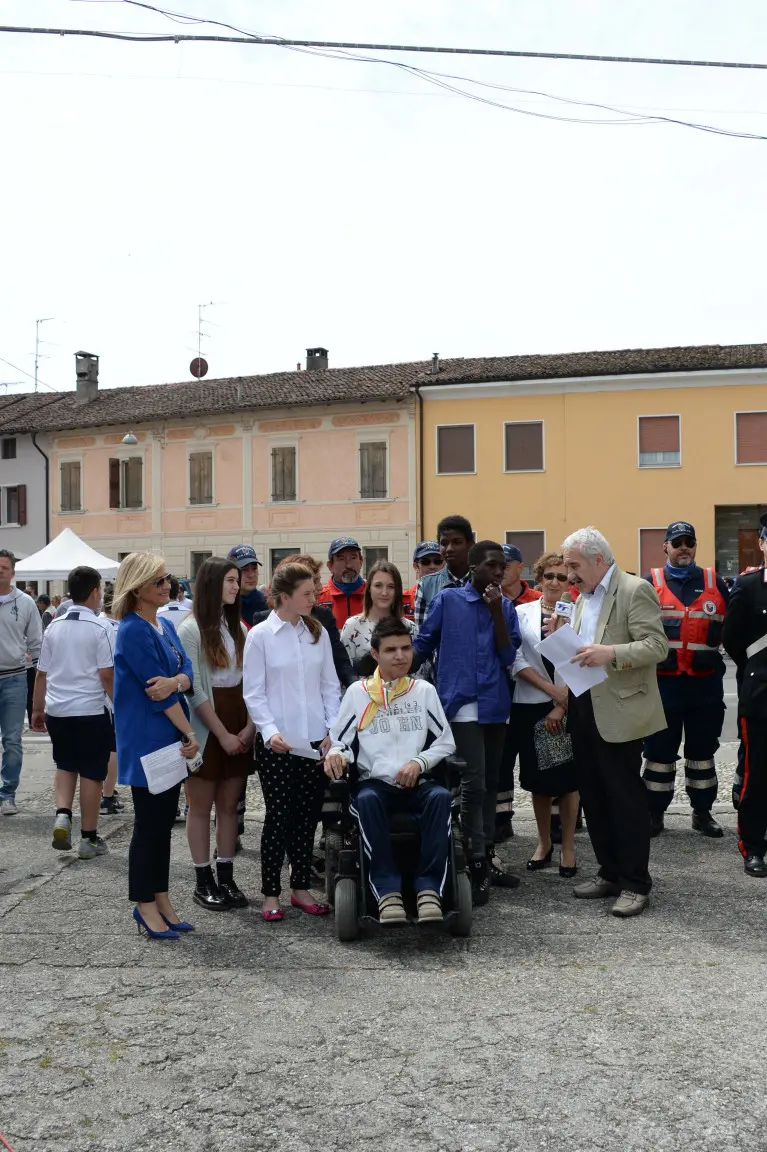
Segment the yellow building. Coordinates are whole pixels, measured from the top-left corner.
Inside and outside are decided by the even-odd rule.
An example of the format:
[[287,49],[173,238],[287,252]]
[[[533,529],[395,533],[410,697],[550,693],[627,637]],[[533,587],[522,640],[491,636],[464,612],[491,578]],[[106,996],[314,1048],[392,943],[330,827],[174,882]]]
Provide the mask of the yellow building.
[[458,512],[469,517],[477,536],[518,544],[528,565],[546,548],[556,548],[569,532],[591,523],[609,538],[619,563],[627,570],[644,573],[662,561],[663,529],[675,519],[693,523],[699,539],[698,559],[730,577],[759,557],[757,542],[758,517],[767,509],[767,344],[636,350],[437,362],[417,387],[421,534],[432,537],[440,517]]

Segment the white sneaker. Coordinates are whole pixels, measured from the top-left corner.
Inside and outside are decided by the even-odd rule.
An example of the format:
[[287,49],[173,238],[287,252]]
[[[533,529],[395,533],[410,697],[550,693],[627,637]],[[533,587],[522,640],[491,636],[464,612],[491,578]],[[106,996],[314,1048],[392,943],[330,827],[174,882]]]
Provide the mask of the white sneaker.
[[7,816],[17,815],[19,810],[16,804],[14,798],[4,798],[0,803],[0,815]]
[[71,838],[71,834],[72,822],[70,817],[64,813],[60,813],[56,817],[53,829],[52,847],[57,850],[70,851],[72,847]]

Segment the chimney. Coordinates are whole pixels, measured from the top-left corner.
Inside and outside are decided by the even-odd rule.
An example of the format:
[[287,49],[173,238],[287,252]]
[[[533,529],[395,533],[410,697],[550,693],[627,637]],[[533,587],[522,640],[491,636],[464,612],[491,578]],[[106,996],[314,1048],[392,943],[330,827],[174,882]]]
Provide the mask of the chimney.
[[328,350],[320,347],[315,348],[307,348],[307,355],[306,366],[307,370],[328,370]]
[[76,404],[87,404],[96,399],[98,394],[98,381],[99,359],[98,355],[82,351],[75,353],[77,386],[76,393]]
[[439,374],[440,370],[439,357],[439,353],[434,353],[432,357],[430,372],[433,375]]

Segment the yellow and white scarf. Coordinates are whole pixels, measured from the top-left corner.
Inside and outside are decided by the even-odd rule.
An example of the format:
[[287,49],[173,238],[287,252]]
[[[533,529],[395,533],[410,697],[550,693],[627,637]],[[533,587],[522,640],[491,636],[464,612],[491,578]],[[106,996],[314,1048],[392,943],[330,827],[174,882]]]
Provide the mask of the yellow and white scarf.
[[408,692],[412,686],[413,680],[408,676],[400,678],[392,684],[387,684],[382,681],[380,673],[380,668],[376,668],[374,675],[364,680],[363,685],[370,700],[363,713],[357,730],[362,731],[369,726],[377,714],[380,707],[388,708],[394,700]]

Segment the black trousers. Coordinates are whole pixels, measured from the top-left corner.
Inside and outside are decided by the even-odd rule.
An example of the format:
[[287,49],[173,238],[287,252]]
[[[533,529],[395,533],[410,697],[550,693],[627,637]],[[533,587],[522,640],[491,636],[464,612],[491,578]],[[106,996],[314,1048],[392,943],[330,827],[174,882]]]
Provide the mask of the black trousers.
[[572,737],[579,789],[591,842],[599,864],[599,874],[605,879],[619,884],[621,889],[641,894],[649,893],[652,883],[649,873],[650,827],[647,791],[641,777],[642,739],[610,744],[600,736],[596,725],[590,691],[577,698],[570,694],[568,712],[568,726]]
[[755,719],[740,717],[740,727],[744,752],[744,762],[743,781],[738,808],[738,830],[740,851],[745,856],[753,854],[764,856],[767,850],[767,719]]
[[311,882],[311,865],[314,836],[321,808],[321,799],[326,778],[318,762],[289,754],[278,754],[265,745],[258,761],[258,771],[265,803],[265,816],[261,840],[262,895],[279,896],[281,889],[281,871],[287,851],[291,869],[290,885],[292,889],[308,889]]
[[181,783],[155,796],[147,788],[133,786],[134,826],[129,852],[129,900],[142,903],[154,901],[155,893],[168,892],[171,843],[171,834],[178,807]]

